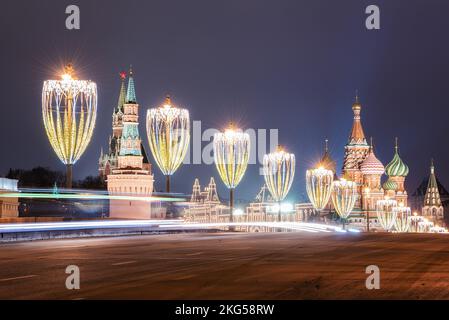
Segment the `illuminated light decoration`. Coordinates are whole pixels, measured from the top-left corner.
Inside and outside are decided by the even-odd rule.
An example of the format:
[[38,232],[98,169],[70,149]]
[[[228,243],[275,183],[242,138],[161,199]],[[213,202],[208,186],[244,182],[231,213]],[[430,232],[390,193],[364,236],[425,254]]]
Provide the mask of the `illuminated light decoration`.
[[335,209],[337,213],[343,221],[343,230],[345,226],[345,221],[352,211],[354,207],[355,203],[357,199],[357,185],[355,182],[342,179],[341,180],[333,182],[332,187],[332,202]]
[[306,188],[308,197],[314,208],[316,210],[319,212],[325,208],[329,201],[331,196],[332,186],[334,174],[331,170],[324,169],[323,167],[319,167],[319,168],[306,171]]
[[97,113],[97,87],[95,82],[83,80],[74,80],[73,75],[74,71],[72,66],[68,65],[65,69],[65,73],[62,76],[62,80],[48,80],[44,82],[42,92],[42,112],[45,131],[52,147],[60,160],[67,166],[67,177],[66,188],[72,188],[72,167],[80,158],[86,149],[91,139],[95,125]]
[[376,203],[376,210],[378,219],[382,227],[385,231],[390,231],[393,227],[395,223],[397,212],[394,208],[397,207],[398,204],[396,200],[388,199],[384,199],[382,200],[378,200]]
[[265,155],[263,159],[263,172],[266,185],[274,201],[279,202],[278,220],[281,221],[281,203],[287,195],[291,187],[295,173],[295,154],[285,152],[280,146],[276,151],[276,152]]
[[426,233],[431,232],[432,228],[434,227],[434,223],[430,221],[426,218],[422,218],[418,223],[418,232],[422,233]]
[[170,176],[173,175],[182,163],[187,153],[190,141],[190,119],[188,110],[174,107],[169,96],[167,96],[164,104],[157,108],[147,110],[147,120],[146,124],[147,134],[151,151],[158,166],[162,172],[166,177],[166,191],[170,193]]
[[431,233],[448,233],[448,230],[446,228],[438,226],[434,226],[429,229],[430,234]]
[[412,220],[411,207],[399,206],[397,207],[393,207],[393,212],[394,210],[396,214],[396,218],[394,221],[394,226],[396,231],[402,233],[410,231]]
[[410,219],[411,219],[411,223],[410,230],[412,232],[419,232],[418,225],[421,220],[422,220],[422,216],[418,216],[417,212],[413,212],[413,214]]
[[[244,175],[248,164],[250,153],[250,135],[235,128],[232,125],[224,132],[216,133],[214,136],[213,148],[214,152],[214,161],[219,174],[223,182],[230,191],[230,198],[229,202],[230,210],[230,222],[233,222],[234,194],[234,189],[238,186]],[[232,226],[230,230],[234,230]]]

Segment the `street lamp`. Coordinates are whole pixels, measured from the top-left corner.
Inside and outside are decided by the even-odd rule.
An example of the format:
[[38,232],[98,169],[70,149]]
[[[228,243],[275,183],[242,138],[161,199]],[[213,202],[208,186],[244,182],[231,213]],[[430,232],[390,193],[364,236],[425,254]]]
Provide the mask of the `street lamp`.
[[278,220],[281,221],[281,203],[287,195],[291,187],[294,178],[295,170],[295,154],[285,152],[279,145],[275,152],[265,155],[263,159],[263,170],[265,182],[273,199],[279,203]]
[[51,145],[58,157],[66,166],[66,188],[72,188],[72,170],[73,166],[80,158],[86,149],[91,139],[95,125],[97,110],[97,84],[91,81],[74,79],[74,69],[70,64],[65,67],[64,73],[61,77],[61,80],[48,80],[43,83],[42,96],[42,113],[45,131]]
[[189,110],[174,107],[169,96],[167,96],[164,104],[157,108],[147,110],[147,118],[146,127],[150,148],[157,165],[166,177],[166,192],[170,193],[170,178],[181,165],[187,153],[190,141],[190,127]]
[[306,190],[309,198],[314,208],[319,213],[323,210],[328,203],[330,199],[331,195],[333,178],[334,174],[331,170],[324,169],[323,167],[320,167],[316,169],[311,169],[306,171]]
[[345,229],[345,221],[352,211],[354,207],[355,203],[357,199],[357,185],[355,182],[346,180],[341,178],[339,181],[334,181],[332,188],[332,202],[335,209],[337,213],[343,221],[343,229]]
[[[234,194],[234,190],[243,178],[248,164],[250,152],[250,135],[241,131],[241,130],[234,128],[232,124],[225,132],[216,133],[214,136],[213,148],[214,152],[214,161],[219,174],[223,182],[230,191],[230,198],[229,202],[230,212],[230,223],[233,222]],[[235,229],[231,226],[230,231]]]
[[397,211],[393,210],[397,205],[397,201],[395,200],[388,199],[384,199],[382,200],[378,200],[376,203],[376,211],[378,219],[381,225],[384,229],[386,231],[390,231],[394,225],[397,213]]

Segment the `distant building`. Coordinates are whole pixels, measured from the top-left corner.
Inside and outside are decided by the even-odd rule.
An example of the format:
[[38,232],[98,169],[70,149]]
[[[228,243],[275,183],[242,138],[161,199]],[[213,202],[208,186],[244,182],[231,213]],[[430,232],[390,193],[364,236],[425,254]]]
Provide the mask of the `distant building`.
[[213,223],[223,223],[229,221],[229,206],[221,203],[217,192],[215,180],[212,176],[207,187],[202,192],[199,179],[195,179],[192,191],[190,202],[188,202],[183,215],[186,220],[190,222]]
[[[425,198],[428,188],[430,181],[431,174],[428,177],[424,178],[420,184],[411,197],[411,204],[413,211],[418,212],[422,212],[424,206]],[[436,175],[434,175],[439,194],[441,202],[445,212],[449,209],[449,193],[445,187],[442,184]]]
[[[18,206],[19,208],[19,202],[17,197],[0,197],[0,218],[14,218],[18,217],[19,213]],[[0,194],[11,193],[17,193],[18,191],[17,184],[18,186],[18,180],[9,179],[5,178],[0,178]]]
[[[126,74],[122,73],[121,76],[122,81],[118,104],[114,110],[112,119],[113,134],[109,142],[109,150],[107,154],[101,153],[99,161],[99,174],[107,181],[107,188],[110,195],[132,196],[143,197],[150,197],[153,192],[153,186],[154,180],[149,162],[142,144],[139,133],[139,106],[137,103],[132,69],[130,69],[127,89],[125,95],[125,84]],[[162,218],[166,215],[160,210],[152,212],[150,202],[133,199],[131,200],[123,200],[111,199],[109,217],[114,218],[137,219]]]
[[[200,182],[196,178],[193,186],[191,199],[184,211],[183,217],[187,221],[201,223],[225,223],[229,222],[230,213],[228,205],[221,202],[217,193],[215,181],[212,177],[208,186],[201,190]],[[278,213],[279,208],[278,203],[273,202],[265,185],[264,185],[256,196],[255,200],[246,207],[246,210],[240,210],[236,209],[234,212],[234,222],[244,223],[259,222],[273,222],[278,221]],[[286,208],[282,207],[282,221],[287,222],[297,222],[306,220],[312,214],[313,210],[312,204],[308,203],[298,204],[293,208]],[[251,232],[277,232],[278,228],[255,226],[238,226],[236,230]]]

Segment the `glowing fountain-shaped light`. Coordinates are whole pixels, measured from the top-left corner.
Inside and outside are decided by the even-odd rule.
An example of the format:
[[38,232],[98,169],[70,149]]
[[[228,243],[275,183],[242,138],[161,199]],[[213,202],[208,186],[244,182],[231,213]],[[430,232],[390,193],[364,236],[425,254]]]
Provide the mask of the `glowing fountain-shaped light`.
[[[248,164],[250,152],[250,135],[235,128],[232,125],[224,132],[216,133],[214,136],[213,148],[214,152],[214,160],[216,167],[223,182],[230,191],[230,200],[229,204],[230,208],[230,222],[233,223],[234,197],[234,189],[238,186],[244,175]],[[232,226],[229,230],[235,230]]]
[[411,229],[412,219],[411,208],[400,205],[401,206],[393,207],[393,211],[395,211],[396,217],[394,221],[394,224],[395,230],[402,233],[407,232]]
[[181,165],[187,153],[190,141],[190,125],[189,110],[174,107],[169,96],[167,96],[164,104],[157,108],[147,110],[147,120],[146,124],[147,134],[151,151],[156,162],[161,171],[166,177],[166,192],[170,192],[170,178]]
[[343,221],[343,230],[345,227],[345,221],[352,211],[354,207],[355,203],[357,199],[357,183],[343,179],[338,180],[340,181],[334,181],[332,187],[332,202],[335,209],[337,213]]
[[390,231],[394,225],[396,219],[397,211],[393,209],[398,206],[397,205],[397,201],[396,200],[388,199],[384,199],[382,200],[378,200],[376,203],[376,211],[378,219],[382,227],[385,231]]
[[42,112],[44,125],[46,133],[52,147],[60,160],[65,164],[67,169],[66,180],[66,188],[72,188],[72,167],[80,158],[86,149],[91,139],[94,130],[97,113],[97,84],[91,81],[74,79],[74,68],[69,64],[66,68],[61,80],[48,80],[43,83],[42,96]]
[[319,214],[325,207],[328,203],[330,199],[331,195],[334,173],[330,170],[325,169],[322,167],[315,169],[311,169],[306,171],[306,190],[309,198],[315,210],[317,210]]
[[295,170],[295,154],[285,152],[279,145],[275,152],[265,155],[263,159],[263,170],[265,182],[274,201],[279,202],[278,221],[281,221],[281,203],[287,195],[291,187],[294,178]]

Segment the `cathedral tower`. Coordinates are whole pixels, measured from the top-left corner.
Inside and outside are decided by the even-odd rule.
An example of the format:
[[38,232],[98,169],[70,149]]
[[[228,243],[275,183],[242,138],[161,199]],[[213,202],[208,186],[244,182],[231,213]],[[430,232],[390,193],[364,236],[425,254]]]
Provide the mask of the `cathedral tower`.
[[435,223],[441,225],[444,219],[444,208],[443,208],[437,182],[433,160],[432,159],[430,169],[430,174],[427,188],[424,201],[424,206],[422,210],[422,215]]
[[[361,112],[362,106],[359,101],[357,94],[355,100],[352,106],[353,114],[353,124],[350,136],[348,142],[345,147],[345,152],[343,164],[343,176],[347,179],[356,182],[358,186],[358,193],[361,194],[363,182],[363,175],[361,171],[361,165],[367,156],[370,148],[366,140],[361,121]],[[355,208],[361,209],[361,198],[359,197],[356,203]]]
[[371,146],[368,155],[361,165],[361,171],[363,175],[363,183],[361,196],[362,208],[363,213],[370,217],[370,213],[375,213],[376,209],[376,205],[377,201],[384,198],[384,191],[381,184],[381,178],[385,171],[384,167],[380,160],[375,156],[373,144],[371,140]]

